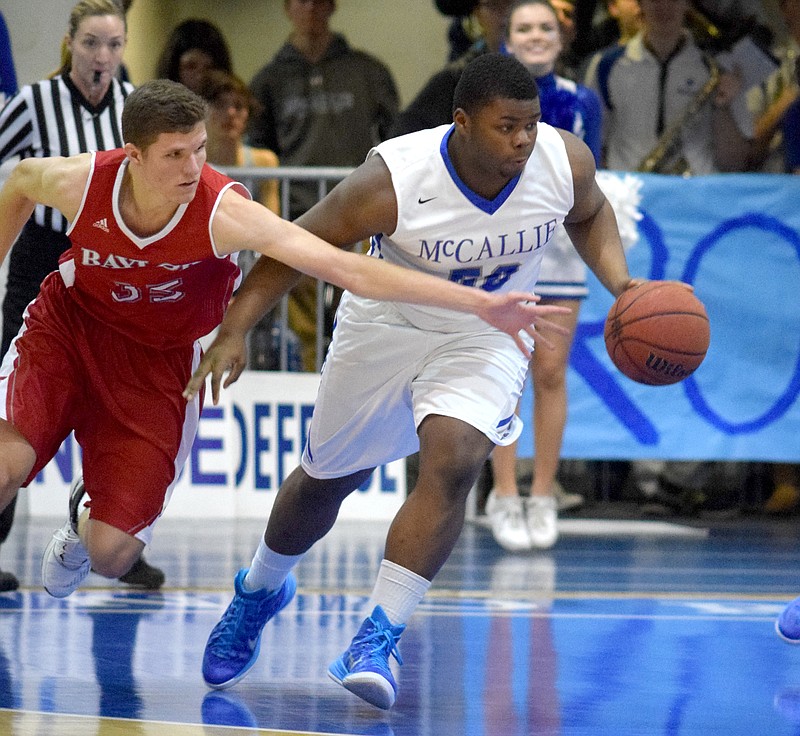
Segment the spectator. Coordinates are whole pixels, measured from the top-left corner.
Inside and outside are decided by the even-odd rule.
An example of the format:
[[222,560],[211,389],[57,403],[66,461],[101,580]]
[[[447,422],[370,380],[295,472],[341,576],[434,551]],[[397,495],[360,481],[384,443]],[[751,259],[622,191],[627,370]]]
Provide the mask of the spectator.
[[[121,145],[121,114],[124,101],[133,88],[129,83],[121,83],[117,77],[126,41],[127,26],[124,11],[112,0],[81,0],[71,10],[66,40],[66,56],[60,70],[53,78],[25,86],[0,112],[0,163],[16,156],[29,157],[68,156],[91,150],[104,150]],[[0,357],[4,356],[22,324],[25,307],[37,296],[42,280],[58,267],[59,255],[69,247],[66,219],[55,209],[39,205],[23,229],[10,255],[7,289],[3,304],[3,324]],[[129,572],[120,578],[125,583],[158,589],[164,580],[163,573],[140,558]],[[0,515],[0,543],[5,540],[13,522],[15,500]],[[0,584],[16,586],[16,579],[11,581],[5,573]]]
[[[587,84],[599,93],[604,106],[604,164],[608,169],[645,171],[686,175],[745,170],[749,161],[753,124],[738,73],[723,71],[714,59],[700,50],[686,26],[686,17],[690,7],[688,0],[640,0],[643,29],[626,44],[612,48],[593,60],[587,74]],[[654,501],[669,508],[697,508],[694,499],[703,498],[702,490],[710,476],[712,464],[707,462],[666,462],[659,460],[643,460],[632,463],[634,484],[643,501]]]
[[[465,67],[471,60],[484,53],[503,50],[507,19],[514,0],[480,0],[474,4],[471,18],[473,26],[478,29],[476,39],[470,48],[460,57],[432,76],[408,106],[400,113],[392,130],[392,137],[447,123],[452,119],[452,101],[455,88]],[[558,0],[557,12],[563,35],[573,33],[572,16],[573,3],[568,0]]]
[[[207,159],[210,164],[221,166],[276,167],[279,163],[277,155],[271,150],[250,146],[244,142],[244,136],[250,117],[258,105],[246,84],[236,76],[220,70],[210,70],[205,76],[200,88],[200,94],[210,103],[206,121],[207,139],[206,143]],[[248,367],[258,370],[276,370],[280,368],[280,345],[274,345],[280,338],[280,331],[271,314],[252,329],[250,336],[250,351]],[[276,214],[281,214],[278,180],[274,179],[262,182],[257,188],[259,201]],[[288,368],[292,370],[298,370],[296,336],[289,334],[287,338],[290,358]],[[250,253],[244,253],[240,259],[240,266],[245,273],[252,262]]]
[[587,84],[598,92],[604,104],[604,161],[607,168],[619,170],[646,170],[663,172],[705,174],[722,171],[743,171],[747,165],[753,126],[737,74],[719,69],[717,63],[700,51],[685,26],[685,17],[689,7],[688,0],[641,0],[643,30],[625,45],[606,51],[587,71]]
[[[517,488],[516,463],[517,442],[505,447],[497,446],[492,455],[494,486],[487,500],[486,508],[494,538],[503,548],[514,551],[551,548],[557,539],[557,507],[567,508],[582,504],[580,495],[566,493],[557,483],[556,478],[567,411],[566,376],[572,338],[576,327],[581,300],[587,296],[586,268],[563,228],[558,228],[555,239],[544,252],[536,291],[542,298],[539,304],[557,304],[570,310],[568,314],[554,317],[569,333],[569,339],[558,343],[555,350],[535,350],[531,363],[533,377],[535,454],[533,476],[529,497],[524,505]],[[549,0],[517,0],[511,8],[505,41],[506,50],[523,63],[536,80],[539,90],[543,122],[568,130],[586,142],[599,162],[601,123],[600,103],[594,92],[554,73],[557,61],[564,48],[558,15]]]
[[229,73],[233,72],[229,47],[222,33],[216,25],[204,19],[187,19],[174,28],[164,47],[157,63],[156,77],[179,82],[199,94],[204,75],[210,70],[219,69]]
[[400,114],[392,130],[392,137],[444,124],[452,120],[452,101],[456,86],[466,65],[479,55],[488,52],[495,52],[501,50],[507,16],[513,0],[483,0],[476,3],[473,13],[474,18],[481,28],[481,34],[468,51],[454,62],[449,64],[431,77],[414,99]]
[[[284,166],[358,166],[372,146],[387,138],[399,106],[398,90],[389,69],[377,59],[351,47],[345,37],[330,30],[330,20],[336,8],[335,0],[284,0],[284,8],[293,28],[286,42],[269,63],[256,74],[251,83],[251,89],[262,110],[251,121],[249,140],[255,146],[275,151]],[[316,306],[317,285],[313,279],[304,278],[291,294],[289,304],[289,324],[301,341],[304,369],[314,371],[321,357],[316,354]],[[319,197],[317,183],[293,184],[290,191],[290,216],[293,220],[311,207]],[[331,295],[329,308],[331,316],[338,298]]]
[[[256,105],[255,100],[246,84],[236,76],[221,70],[212,70],[207,73],[201,83],[199,94],[209,102],[209,110],[206,121],[207,140],[206,147],[208,162],[219,166],[238,167],[278,167],[278,156],[271,150],[253,147],[244,143],[243,139],[249,119]],[[259,189],[259,201],[276,214],[280,214],[279,189],[277,179],[262,183]]]
[[781,59],[781,66],[763,87],[752,91],[752,107],[756,110],[755,139],[753,158],[753,167],[758,170],[773,172],[800,173],[800,64],[800,5],[789,0],[781,0],[780,8],[790,36],[778,51],[778,55]]

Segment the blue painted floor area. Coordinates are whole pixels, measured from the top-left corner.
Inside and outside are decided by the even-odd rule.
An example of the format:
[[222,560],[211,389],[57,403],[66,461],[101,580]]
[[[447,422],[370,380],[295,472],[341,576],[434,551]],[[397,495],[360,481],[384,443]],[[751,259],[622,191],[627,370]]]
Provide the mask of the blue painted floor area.
[[[299,595],[264,631],[261,658],[241,684],[221,693],[207,690],[199,674],[205,639],[227,604],[235,570],[248,562],[262,524],[216,522],[199,536],[197,524],[164,520],[147,559],[165,568],[168,586],[159,594],[136,593],[92,575],[86,587],[64,601],[51,598],[38,587],[38,561],[51,528],[22,521],[3,550],[3,569],[18,561],[24,589],[0,595],[0,710],[0,732],[15,736],[31,733],[99,733],[112,718],[116,734],[216,733],[210,726],[235,726],[241,732],[431,736],[613,736],[739,734],[800,735],[800,650],[776,637],[773,622],[787,600],[800,592],[800,546],[793,528],[756,529],[746,524],[711,531],[686,527],[601,528],[576,524],[548,554],[509,555],[496,548],[487,529],[471,524],[401,639],[398,702],[389,713],[368,706],[327,679],[326,666],[341,653],[358,627],[381,555],[385,525],[341,523],[298,567]],[[100,717],[97,727],[71,721],[71,716]],[[43,732],[43,714],[58,716]]]

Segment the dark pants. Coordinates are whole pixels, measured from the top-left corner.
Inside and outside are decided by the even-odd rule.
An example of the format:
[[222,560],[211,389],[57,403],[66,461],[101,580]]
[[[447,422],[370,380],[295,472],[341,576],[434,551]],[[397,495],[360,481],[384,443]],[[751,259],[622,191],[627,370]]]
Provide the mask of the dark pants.
[[21,327],[25,308],[38,294],[42,282],[47,275],[58,268],[59,257],[70,245],[69,239],[64,235],[41,227],[29,221],[25,226],[11,251],[9,259],[9,269],[6,292],[2,306],[2,343],[0,347],[0,358],[5,355],[11,342]]

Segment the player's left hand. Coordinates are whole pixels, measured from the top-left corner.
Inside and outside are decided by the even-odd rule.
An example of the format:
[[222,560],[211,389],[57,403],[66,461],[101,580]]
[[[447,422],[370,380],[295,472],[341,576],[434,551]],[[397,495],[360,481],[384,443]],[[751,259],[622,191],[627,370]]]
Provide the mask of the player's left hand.
[[191,401],[203,387],[207,376],[211,374],[211,387],[213,404],[218,405],[220,393],[220,386],[226,388],[238,379],[247,364],[247,353],[245,335],[234,331],[229,333],[220,331],[204,355],[198,367],[193,374],[182,395],[187,401]]
[[[614,296],[619,296],[622,292],[632,288],[636,288],[650,281],[649,279],[638,277],[629,280],[621,291]],[[687,283],[681,281],[669,280],[673,283],[679,284],[683,287],[692,292],[694,291],[694,287]]]
[[536,344],[553,350],[555,346],[542,331],[555,333],[563,337],[569,337],[569,331],[563,327],[546,319],[548,315],[571,313],[568,308],[551,305],[541,306],[537,304],[540,297],[534,294],[522,292],[511,292],[503,294],[492,294],[492,302],[478,314],[486,322],[511,336],[522,353],[529,359],[533,353],[520,333],[527,333]]

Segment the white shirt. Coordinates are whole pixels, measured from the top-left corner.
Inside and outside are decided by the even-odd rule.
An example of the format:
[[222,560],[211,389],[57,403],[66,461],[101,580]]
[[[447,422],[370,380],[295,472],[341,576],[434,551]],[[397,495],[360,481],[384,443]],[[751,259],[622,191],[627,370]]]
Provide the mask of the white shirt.
[[[597,91],[604,105],[604,139],[606,151],[606,168],[614,170],[635,170],[655,146],[662,132],[683,115],[687,107],[708,81],[710,72],[703,54],[687,32],[683,46],[665,63],[662,77],[662,63],[646,48],[641,32],[625,45],[624,52],[614,63],[607,77],[607,98],[598,77],[600,59],[596,59],[587,72],[586,84]],[[694,175],[715,173],[712,124],[713,106],[710,98],[680,134],[680,153],[687,161]],[[736,124],[745,139],[753,137],[753,121],[745,95],[740,94],[730,107]],[[663,115],[664,128],[659,130],[659,118]]]

